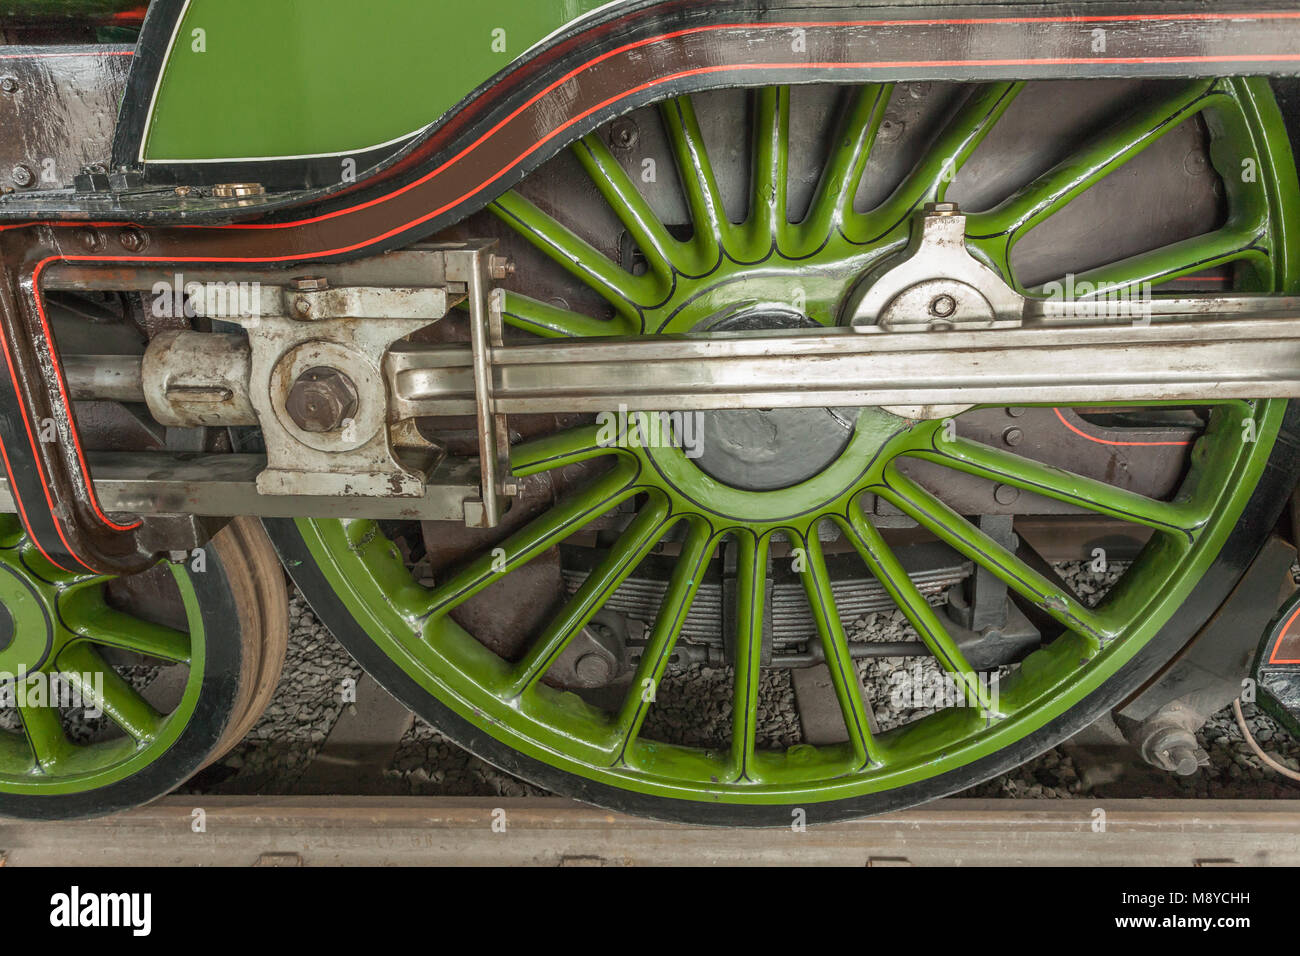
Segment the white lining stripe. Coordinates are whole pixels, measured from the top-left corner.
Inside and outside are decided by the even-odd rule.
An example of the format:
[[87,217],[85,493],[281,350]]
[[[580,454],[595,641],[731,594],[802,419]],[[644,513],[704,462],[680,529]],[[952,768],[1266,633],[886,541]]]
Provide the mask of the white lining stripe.
[[147,143],[158,96],[164,74],[171,57],[174,46],[180,27],[184,20],[190,6],[191,0],[185,0],[184,4],[174,26],[159,72],[151,97],[144,128],[142,133],[138,159],[145,163],[144,152]]

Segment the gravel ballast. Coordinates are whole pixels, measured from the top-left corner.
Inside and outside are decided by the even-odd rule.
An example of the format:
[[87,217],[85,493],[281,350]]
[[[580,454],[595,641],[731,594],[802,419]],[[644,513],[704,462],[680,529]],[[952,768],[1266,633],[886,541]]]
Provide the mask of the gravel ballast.
[[[284,672],[267,713],[232,752],[190,784],[192,791],[230,793],[288,793],[320,749],[343,709],[342,681],[361,677],[359,668],[297,595],[290,603],[291,634]],[[1150,770],[1127,748],[1100,755],[1068,742],[1006,774],[964,792],[965,796],[1060,799],[1141,796],[1300,798],[1300,787],[1263,768],[1243,739],[1229,708],[1215,715],[1197,736],[1210,758],[1210,766],[1187,778]],[[398,744],[379,788],[382,792],[454,796],[534,796],[545,792],[489,765],[449,741],[418,717]],[[690,745],[716,745],[730,738],[732,668],[692,664],[671,667],[647,716],[644,733],[655,740]],[[932,659],[874,658],[857,662],[878,725],[884,730],[919,717],[935,708],[911,706],[905,694],[894,693],[907,680],[938,678],[940,672]],[[758,746],[789,748],[802,740],[791,677],[788,671],[764,671],[759,707]],[[1252,704],[1244,708],[1251,730],[1264,748],[1285,765],[1300,770],[1300,743]],[[908,623],[898,611],[869,615],[848,625],[850,640],[896,641],[917,639]],[[1078,561],[1056,569],[1089,604],[1098,600],[1123,569],[1114,565],[1100,576]]]

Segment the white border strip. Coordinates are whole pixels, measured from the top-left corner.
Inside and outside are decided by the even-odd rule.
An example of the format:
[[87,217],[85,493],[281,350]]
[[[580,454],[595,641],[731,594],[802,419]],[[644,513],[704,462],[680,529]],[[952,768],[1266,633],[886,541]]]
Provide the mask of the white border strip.
[[145,123],[140,142],[138,159],[141,163],[145,162],[144,154],[145,146],[148,140],[158,96],[167,66],[170,61],[176,39],[190,7],[191,0],[185,0],[184,4],[174,26],[165,54],[161,63],[157,79],[151,97]]

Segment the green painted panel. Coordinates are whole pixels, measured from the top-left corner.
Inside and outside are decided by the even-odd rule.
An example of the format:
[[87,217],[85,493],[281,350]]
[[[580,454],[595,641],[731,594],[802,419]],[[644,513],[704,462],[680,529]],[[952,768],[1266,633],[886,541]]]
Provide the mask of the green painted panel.
[[353,153],[407,136],[435,121],[471,91],[561,26],[607,3],[602,0],[368,0],[191,0],[178,30],[159,86],[143,152],[149,161],[251,158]]

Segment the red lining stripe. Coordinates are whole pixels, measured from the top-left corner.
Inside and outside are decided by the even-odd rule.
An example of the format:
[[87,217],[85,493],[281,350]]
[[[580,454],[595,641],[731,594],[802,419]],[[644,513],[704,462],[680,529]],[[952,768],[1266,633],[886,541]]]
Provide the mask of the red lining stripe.
[[1160,446],[1185,446],[1193,443],[1189,441],[1139,442],[1116,441],[1100,438],[1081,430],[1066,419],[1059,407],[1054,407],[1053,410],[1061,423],[1072,432],[1089,441],[1100,444],[1111,446],[1145,447]]
[[[128,531],[140,527],[142,523],[140,520],[128,525],[122,525],[114,522],[107,518],[100,508],[93,485],[85,465],[85,458],[79,439],[78,431],[74,422],[71,431],[77,456],[83,467],[83,472],[89,492],[89,501],[97,517],[106,525],[115,530]],[[41,262],[32,275],[33,295],[44,336],[49,347],[53,349],[53,338],[40,295],[36,291],[40,273],[46,262]],[[65,379],[59,361],[53,363],[61,398],[71,417],[71,402],[68,395]]]
[[[31,428],[28,412],[22,396],[12,361],[12,353],[2,323],[0,323],[0,346],[4,350],[6,362],[19,404],[20,415],[28,435],[42,484],[49,511],[57,533],[72,557],[89,570],[93,570],[72,550],[63,531],[60,520],[55,512],[49,489],[49,484]],[[18,485],[2,442],[0,442],[0,454],[3,454],[10,480],[11,493],[23,518],[26,527],[31,530],[21,498]],[[44,549],[35,534],[31,532],[29,536],[40,552],[57,567],[65,571],[70,571],[54,559]]]
[[1282,638],[1291,625],[1300,615],[1300,606],[1296,609],[1282,626],[1279,632],[1279,638],[1272,650],[1268,664],[1300,664],[1300,659],[1283,659],[1279,660],[1276,656],[1281,648]]

